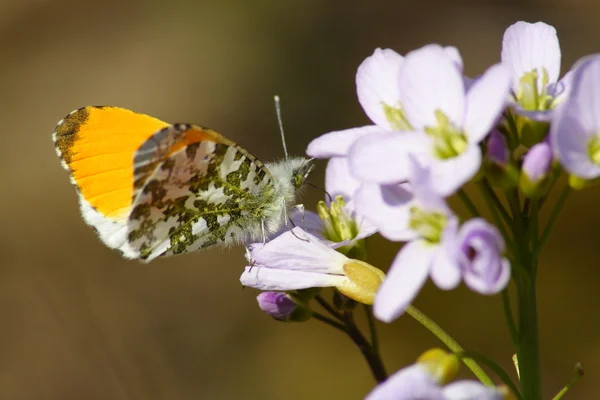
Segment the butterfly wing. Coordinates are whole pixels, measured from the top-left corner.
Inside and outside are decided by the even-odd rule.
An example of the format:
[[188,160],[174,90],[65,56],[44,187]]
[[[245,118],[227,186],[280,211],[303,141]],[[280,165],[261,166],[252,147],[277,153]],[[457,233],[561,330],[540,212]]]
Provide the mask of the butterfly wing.
[[149,116],[121,108],[106,106],[89,106],[75,110],[58,123],[52,136],[57,153],[62,160],[62,164],[70,173],[72,183],[76,186],[79,197],[82,214],[87,223],[95,228],[103,242],[111,247],[122,251],[126,257],[135,258],[137,254],[128,252],[127,239],[127,223],[131,208],[134,191],[133,183],[133,156],[141,145],[156,132],[170,124]]
[[271,174],[256,157],[214,131],[187,124],[177,124],[162,129],[140,146],[135,156],[135,197],[128,223],[128,244],[131,252],[137,252],[142,260],[149,261],[159,256],[177,254],[209,247],[213,245],[233,243],[260,236],[262,219],[273,214],[273,208],[281,207]]

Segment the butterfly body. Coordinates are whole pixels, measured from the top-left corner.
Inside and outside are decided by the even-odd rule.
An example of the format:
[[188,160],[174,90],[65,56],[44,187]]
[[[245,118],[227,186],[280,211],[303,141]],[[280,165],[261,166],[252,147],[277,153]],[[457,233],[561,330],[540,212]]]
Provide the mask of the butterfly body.
[[86,222],[94,227],[105,244],[120,251],[125,257],[149,261],[159,256],[173,255],[215,246],[260,240],[270,233],[277,231],[285,221],[286,209],[295,204],[296,192],[310,171],[311,165],[305,158],[295,158],[265,165],[249,152],[212,130],[189,124],[168,124],[145,115],[114,107],[86,107],[73,112],[59,123],[53,136],[57,151],[77,188],[82,214]]

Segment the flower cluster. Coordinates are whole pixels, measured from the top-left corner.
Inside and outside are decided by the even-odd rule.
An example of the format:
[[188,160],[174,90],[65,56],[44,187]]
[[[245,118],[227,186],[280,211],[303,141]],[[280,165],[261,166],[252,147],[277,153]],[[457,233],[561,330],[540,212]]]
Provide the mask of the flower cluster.
[[[600,56],[588,56],[577,62],[563,78],[559,79],[561,56],[556,29],[544,23],[517,22],[504,32],[500,61],[474,79],[463,76],[463,61],[457,48],[431,44],[402,55],[390,49],[377,49],[358,66],[356,81],[358,100],[372,124],[325,134],[310,142],[306,153],[313,158],[328,159],[325,188],[333,196],[317,205],[318,213],[296,214],[293,219],[296,227],[265,243],[251,244],[247,255],[249,263],[241,279],[244,285],[271,291],[300,291],[312,288],[332,287],[351,300],[373,306],[374,316],[387,323],[404,314],[429,277],[439,289],[450,290],[463,282],[476,293],[492,295],[504,290],[513,278],[521,293],[535,280],[537,256],[548,235],[538,235],[539,211],[562,171],[569,175],[569,187],[581,189],[600,179],[600,99]],[[414,366],[400,371],[370,394],[369,399],[416,398],[438,399],[471,398],[504,398],[506,393],[470,383],[457,383],[442,387],[441,380],[431,378],[431,363],[421,360]],[[390,241],[404,243],[386,274],[365,262],[364,238],[377,232]],[[469,181],[479,188],[492,216],[484,219],[463,188]],[[282,315],[282,307],[261,307],[277,319],[288,320],[299,304],[309,310],[306,295],[302,302],[286,300],[288,314]],[[459,216],[445,201],[456,194],[471,215]],[[526,342],[518,346],[518,357],[525,356]],[[522,371],[522,380],[528,380],[530,371]],[[526,382],[524,392],[537,385]],[[513,332],[515,341],[519,342],[518,332]]]

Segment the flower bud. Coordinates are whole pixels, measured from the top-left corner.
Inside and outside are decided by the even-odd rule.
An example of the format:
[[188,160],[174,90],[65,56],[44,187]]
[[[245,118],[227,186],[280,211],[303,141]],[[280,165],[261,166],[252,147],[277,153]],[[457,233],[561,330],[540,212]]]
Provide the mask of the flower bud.
[[416,363],[425,367],[431,376],[438,384],[443,385],[453,380],[457,375],[459,368],[459,361],[457,356],[453,354],[437,348],[433,348],[420,355]]
[[257,301],[260,309],[267,314],[277,320],[286,322],[291,321],[299,322],[307,320],[311,318],[311,311],[303,304],[296,299],[293,295],[283,292],[262,292],[257,297]]
[[495,227],[480,218],[468,220],[462,225],[458,235],[458,263],[461,269],[464,281],[472,290],[484,294],[493,294],[497,293],[505,288],[510,278],[510,263],[503,255],[505,245],[501,235]]
[[492,130],[486,144],[486,153],[483,166],[483,170],[494,186],[498,186],[507,189],[513,188],[517,185],[519,177],[519,173],[515,166],[511,162],[510,151],[507,145],[505,136],[498,130]]
[[550,180],[549,177],[551,172],[553,156],[550,145],[546,142],[542,142],[533,146],[525,156],[522,165],[522,171],[519,183],[520,188],[527,197],[538,197],[545,194]]
[[500,166],[505,166],[509,161],[509,150],[504,135],[497,130],[493,130],[490,135],[487,141],[486,148],[487,150],[486,155],[489,160]]

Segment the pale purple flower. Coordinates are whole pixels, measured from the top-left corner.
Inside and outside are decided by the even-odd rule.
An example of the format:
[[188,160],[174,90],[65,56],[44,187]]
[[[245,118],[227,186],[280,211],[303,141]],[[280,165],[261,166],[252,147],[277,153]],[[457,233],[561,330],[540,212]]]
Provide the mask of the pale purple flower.
[[522,169],[522,173],[532,185],[536,185],[549,174],[552,164],[553,156],[550,144],[546,142],[541,142],[533,146],[526,154],[523,160]]
[[377,225],[384,237],[396,241],[407,241],[392,263],[388,275],[378,291],[374,305],[374,315],[383,322],[390,322],[400,316],[417,295],[429,276],[439,289],[448,290],[455,288],[462,280],[473,290],[486,294],[493,294],[505,287],[510,277],[510,263],[503,256],[505,248],[504,241],[495,227],[480,219],[470,220],[459,228],[458,220],[441,197],[430,188],[429,172],[411,158],[413,166],[413,184],[410,188],[406,185],[386,186],[366,183],[357,193],[357,204],[365,206],[369,211],[366,216]]
[[290,319],[293,313],[298,307],[297,303],[292,299],[290,295],[284,292],[262,292],[257,297],[257,301],[260,309],[270,316],[278,320],[286,321]]
[[530,23],[520,21],[508,27],[503,36],[501,57],[502,63],[510,68],[512,77],[512,96],[517,112],[538,121],[550,121],[553,108],[567,97],[569,89],[570,74],[568,74],[560,81],[558,80],[561,66],[561,52],[557,35],[555,28],[542,22]]
[[364,400],[502,400],[508,398],[507,391],[499,388],[488,387],[477,381],[465,380],[448,383],[458,371],[458,361],[455,356],[446,353],[438,349],[432,349],[422,355],[417,362],[396,372],[385,381],[372,390]]
[[478,144],[489,132],[503,111],[509,93],[510,77],[508,70],[503,65],[496,65],[488,69],[466,92],[461,71],[447,51],[438,45],[429,45],[406,54],[398,80],[402,119],[410,125],[410,131],[400,132],[375,133],[358,139],[350,149],[350,160],[351,172],[362,181],[387,185],[400,183],[410,179],[407,154],[413,154],[432,171],[432,182],[434,190],[444,196],[452,194],[463,184],[473,177],[478,170],[481,162],[481,154]]
[[[357,98],[363,109],[374,125],[370,125],[327,133],[313,140],[307,148],[307,155],[317,158],[347,157],[350,148],[355,141],[365,136],[386,132],[407,130],[411,129],[404,116],[401,101],[399,78],[399,73],[405,58],[391,49],[381,49],[377,48],[373,54],[365,59],[358,68],[356,75]],[[462,60],[457,49],[453,47],[444,47],[442,51],[458,71],[462,72]]]
[[503,256],[505,248],[504,240],[496,228],[481,218],[476,218],[468,221],[461,226],[456,239],[456,256],[463,280],[474,291],[488,295],[497,293],[505,288],[510,279],[511,268],[508,259]]
[[378,225],[382,234],[392,240],[404,241],[410,240],[400,251],[391,265],[388,275],[378,291],[374,306],[374,313],[379,320],[389,322],[401,315],[417,294],[429,276],[437,286],[443,289],[453,289],[460,281],[460,269],[446,247],[455,242],[448,242],[447,238],[455,238],[459,222],[441,197],[430,189],[429,171],[422,168],[413,160],[413,179],[412,192],[400,186],[392,187],[388,186],[366,185],[357,194],[357,204],[364,203],[369,213],[365,216]]
[[600,56],[587,57],[576,66],[573,75],[573,84],[569,98],[559,108],[551,127],[551,141],[554,152],[562,165],[569,173],[582,179],[588,180],[600,177]]
[[347,296],[365,304],[371,304],[377,289],[385,275],[379,270],[362,261],[350,259],[332,248],[333,246],[297,227],[264,244],[254,244],[249,246],[247,257],[250,265],[246,267],[240,278],[242,285],[269,291],[286,291],[318,287],[334,287]]

